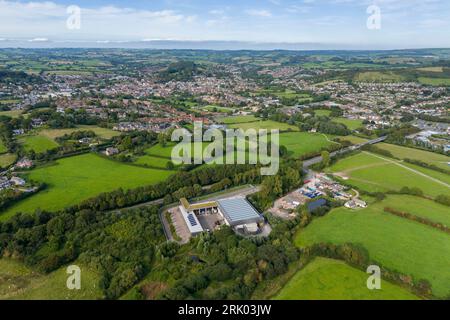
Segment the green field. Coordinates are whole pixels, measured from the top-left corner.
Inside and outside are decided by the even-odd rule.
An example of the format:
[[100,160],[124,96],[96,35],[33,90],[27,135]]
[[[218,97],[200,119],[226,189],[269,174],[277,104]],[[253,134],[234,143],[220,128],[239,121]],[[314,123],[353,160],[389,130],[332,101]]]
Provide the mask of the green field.
[[81,269],[81,290],[69,290],[66,285],[68,275],[65,268],[61,268],[47,275],[39,274],[28,268],[21,263],[14,260],[4,258],[0,260],[0,300],[8,299],[29,300],[94,300],[103,298],[102,292],[99,286],[99,275],[88,267],[78,264]]
[[317,109],[319,110],[314,110],[315,115],[318,116],[328,116],[326,117],[330,116],[331,112],[331,110],[327,109]]
[[450,157],[440,154],[421,150],[417,149],[404,147],[385,143],[377,144],[378,148],[389,151],[395,157],[401,159],[409,159],[422,161],[429,164],[437,166],[444,169],[450,170],[450,166],[448,164],[450,161]]
[[167,165],[167,163],[171,160],[169,159],[165,159],[165,158],[150,156],[147,155],[143,156],[139,156],[134,163],[140,165],[146,165],[150,167],[153,167],[162,169],[166,169]]
[[426,85],[437,86],[450,86],[450,78],[437,78],[423,77],[419,77],[418,80],[421,83]]
[[228,107],[224,107],[215,105],[209,105],[201,108],[204,109],[202,110],[213,112],[215,109],[217,113],[218,112],[224,113],[233,112],[234,109]]
[[17,158],[18,157],[14,154],[6,153],[0,155],[0,167],[4,168],[9,166],[10,165],[14,163]]
[[322,149],[334,144],[338,144],[328,140],[326,136],[322,134],[318,134],[302,132],[293,132],[291,133],[284,133],[280,134],[280,144],[286,147],[290,155],[295,157],[299,157],[303,155],[313,153],[320,152]]
[[348,129],[353,130],[355,130],[363,126],[363,121],[361,120],[352,119],[342,118],[333,118],[332,121],[346,125]]
[[407,300],[418,299],[417,297],[400,287],[382,280],[381,286],[381,290],[368,290],[366,282],[369,275],[362,271],[351,267],[341,261],[319,257],[315,259],[294,275],[294,276],[275,297],[276,300]]
[[450,177],[445,174],[432,170],[390,159],[366,152],[363,152],[356,155],[344,158],[326,170],[342,178],[358,188],[371,192],[384,192],[392,190],[399,190],[403,187],[418,187],[426,194],[434,197],[441,194],[448,194],[450,191]]
[[96,126],[86,125],[80,125],[75,128],[61,129],[44,129],[39,131],[39,135],[44,136],[48,138],[53,140],[58,137],[75,132],[80,131],[92,131],[99,137],[103,139],[109,139],[115,136],[120,135],[120,132],[114,131],[113,130]]
[[300,247],[309,246],[315,243],[332,243],[336,244],[353,243],[361,245],[369,251],[370,258],[386,267],[414,277],[416,279],[427,279],[432,285],[433,293],[439,297],[447,297],[450,293],[450,235],[434,228],[384,212],[385,206],[396,208],[399,201],[407,202],[408,198],[402,199],[389,197],[383,201],[371,205],[365,209],[354,211],[343,208],[334,209],[325,217],[316,219],[307,227],[296,235],[295,243]]
[[60,145],[53,140],[41,135],[27,135],[19,138],[19,142],[24,146],[25,151],[34,151],[37,153],[41,153],[58,147]]
[[237,116],[221,117],[217,119],[218,121],[219,122],[225,124],[232,124],[243,123],[259,121],[260,119],[252,115],[249,115],[245,116]]
[[126,189],[138,187],[144,185],[150,185],[164,180],[173,173],[172,171],[149,169],[127,165],[122,163],[113,161],[94,154],[86,154],[57,160],[56,164],[38,168],[26,174],[26,179],[44,182],[49,186],[44,190],[37,194],[23,200],[9,208],[2,214],[0,214],[0,220],[6,219],[17,212],[23,212],[28,213],[33,211],[38,208],[49,210],[59,210],[75,204],[104,192],[109,192],[121,188]]
[[230,128],[235,129],[243,129],[241,130],[253,129],[257,130],[261,129],[265,129],[269,130],[273,129],[277,129],[281,131],[299,131],[299,128],[295,126],[287,124],[288,123],[283,123],[270,120],[265,120],[267,121],[260,121],[244,123],[237,123],[229,125]]
[[42,129],[34,132],[34,133],[20,137],[18,140],[23,146],[26,151],[30,151],[33,150],[37,153],[41,153],[58,147],[59,145],[55,140],[56,138],[64,136],[64,135],[79,131],[92,131],[99,137],[103,139],[108,139],[121,134],[118,132],[110,129],[94,126],[83,125],[76,128],[58,129]]
[[2,111],[0,112],[0,116],[7,116],[13,118],[17,118],[21,115],[22,115],[23,110],[13,110],[9,111]]
[[355,80],[359,82],[400,82],[404,80],[402,76],[394,73],[395,72],[391,72],[385,71],[387,72],[375,71],[365,71],[367,72],[362,72],[356,75]]
[[5,145],[1,139],[0,142],[0,154],[2,154],[8,151],[7,147]]
[[405,195],[390,195],[388,199],[385,202],[386,206],[392,207],[399,211],[407,212],[416,216],[428,219],[434,222],[443,224],[450,227],[450,209],[446,206],[440,204],[433,201],[413,196]]

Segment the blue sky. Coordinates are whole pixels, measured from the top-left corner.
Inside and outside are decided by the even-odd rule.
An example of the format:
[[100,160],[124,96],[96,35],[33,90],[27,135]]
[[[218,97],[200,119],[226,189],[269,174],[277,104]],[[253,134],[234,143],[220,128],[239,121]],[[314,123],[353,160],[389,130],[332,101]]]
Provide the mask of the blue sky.
[[[338,44],[345,48],[381,48],[450,47],[450,1],[446,0],[237,0],[136,0],[127,1],[107,0],[96,0],[12,1],[0,0],[0,39],[28,39],[61,41],[65,40],[112,41],[143,41],[152,39],[205,41],[210,40],[265,42],[313,43],[334,45]],[[66,10],[69,5],[78,5],[81,9],[81,29],[71,30],[66,27],[66,21],[69,16]],[[366,11],[370,5],[377,5],[381,11],[381,30],[369,30],[366,25],[369,15]]]

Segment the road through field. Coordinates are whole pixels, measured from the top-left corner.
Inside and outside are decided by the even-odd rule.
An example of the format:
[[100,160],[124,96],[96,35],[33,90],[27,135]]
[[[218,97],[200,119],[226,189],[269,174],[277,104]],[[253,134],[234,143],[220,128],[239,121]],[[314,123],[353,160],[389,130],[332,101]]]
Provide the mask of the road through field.
[[390,163],[394,164],[412,172],[413,172],[416,174],[426,178],[430,180],[440,184],[448,188],[450,188],[450,185],[440,180],[429,176],[421,172],[414,169],[408,167],[396,161],[388,159],[385,158],[371,153],[365,152],[364,153],[383,160]]

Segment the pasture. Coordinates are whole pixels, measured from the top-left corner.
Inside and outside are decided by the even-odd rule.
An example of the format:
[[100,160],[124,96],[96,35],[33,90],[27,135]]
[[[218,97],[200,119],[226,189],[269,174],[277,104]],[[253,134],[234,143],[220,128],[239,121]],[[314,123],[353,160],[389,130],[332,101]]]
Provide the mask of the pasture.
[[418,298],[404,289],[398,286],[382,280],[381,286],[381,290],[369,290],[366,283],[368,275],[364,272],[349,266],[341,261],[326,258],[318,257],[305,266],[302,270],[298,271],[274,298],[277,300],[414,300]]
[[0,300],[4,299],[19,300],[94,300],[104,298],[99,285],[100,278],[98,274],[88,266],[76,263],[82,269],[81,286],[81,290],[69,290],[66,285],[67,277],[66,268],[61,268],[49,274],[40,274],[30,269],[20,262],[3,257],[0,261],[0,280]]
[[[297,233],[295,240],[296,246],[305,247],[317,243],[328,243],[339,244],[352,243],[361,245],[368,250],[371,259],[392,270],[396,270],[404,274],[412,276],[415,280],[424,279],[428,280],[432,286],[433,294],[439,297],[447,297],[450,293],[450,238],[449,234],[429,226],[384,212],[386,205],[395,209],[406,209],[406,211],[414,211],[413,204],[409,205],[407,202],[408,198],[389,198],[360,210],[350,210],[342,207],[333,210],[324,217],[315,219],[310,225]],[[403,201],[407,207],[401,207],[397,204]]]
[[0,167],[5,168],[9,166],[15,162],[17,158],[17,155],[9,153],[5,153],[0,155]]
[[303,132],[294,132],[290,133],[284,133],[280,134],[280,145],[285,146],[288,150],[290,156],[298,157],[307,154],[319,152],[323,149],[328,147],[334,144],[338,145],[338,144],[329,140],[326,135],[320,134],[311,133]]
[[365,71],[367,72],[362,72],[357,74],[355,77],[355,81],[362,82],[400,82],[404,80],[402,76],[393,72],[389,71]]
[[109,129],[96,126],[82,125],[75,128],[57,129],[43,129],[37,130],[30,134],[19,137],[18,140],[23,146],[26,151],[30,151],[33,150],[37,153],[41,153],[58,147],[59,145],[55,140],[56,138],[79,131],[93,131],[96,135],[102,139],[109,139],[120,134],[119,132]]
[[234,124],[252,122],[259,121],[260,119],[252,115],[248,115],[244,116],[234,116],[224,117],[220,117],[217,119],[220,123],[227,124]]
[[24,135],[26,136],[21,136],[18,140],[22,145],[26,152],[27,151],[33,151],[37,153],[42,153],[47,151],[53,149],[57,148],[60,145],[53,140],[41,135]]
[[450,78],[437,78],[423,77],[419,77],[418,80],[421,84],[433,86],[450,86]]
[[4,213],[0,214],[0,220],[4,220],[18,212],[29,213],[39,208],[44,210],[55,211],[78,203],[104,192],[109,192],[119,188],[128,189],[135,188],[141,186],[154,184],[164,180],[173,173],[172,171],[151,169],[128,165],[107,159],[95,154],[86,154],[57,160],[54,164],[37,168],[25,174],[26,180],[32,180],[46,183],[48,188],[19,202],[6,210]]
[[335,122],[343,124],[349,129],[351,130],[355,130],[363,126],[363,121],[361,120],[356,119],[338,118],[333,118],[332,121]]
[[409,159],[422,161],[429,164],[434,165],[443,169],[450,170],[450,166],[448,164],[450,161],[450,157],[441,154],[435,153],[413,148],[409,148],[401,146],[384,143],[377,144],[378,148],[388,151],[395,157],[401,159]]
[[284,123],[283,123],[270,120],[261,121],[263,120],[259,121],[242,123],[236,123],[229,125],[230,128],[235,129],[240,129],[244,130],[253,129],[257,130],[264,129],[270,130],[273,129],[277,129],[280,131],[299,131],[299,128],[295,126]]
[[366,152],[364,152],[342,159],[326,170],[331,173],[345,180],[349,183],[360,189],[371,192],[384,192],[392,190],[398,191],[403,187],[418,187],[427,195],[434,197],[443,194],[448,194],[450,190],[450,177],[442,173],[432,170],[390,159]]

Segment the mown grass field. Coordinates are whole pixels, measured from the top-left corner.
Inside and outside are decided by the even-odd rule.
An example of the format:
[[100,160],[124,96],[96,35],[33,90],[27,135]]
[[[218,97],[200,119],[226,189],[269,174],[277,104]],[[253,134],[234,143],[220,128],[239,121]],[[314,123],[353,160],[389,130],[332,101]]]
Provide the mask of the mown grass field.
[[5,145],[1,139],[0,142],[0,154],[2,154],[8,151],[7,147]]
[[389,159],[365,152],[357,154],[341,160],[326,170],[342,178],[358,188],[371,192],[384,192],[392,190],[398,191],[403,187],[418,187],[427,195],[434,197],[443,194],[448,194],[450,190],[449,186],[450,182],[450,177],[443,173],[394,160]]
[[290,133],[284,133],[280,134],[280,144],[286,147],[290,155],[295,157],[299,157],[303,155],[316,152],[320,152],[324,148],[337,143],[331,142],[325,135],[321,134],[310,133],[304,132],[294,132]]
[[353,130],[355,130],[363,126],[363,122],[364,121],[355,119],[339,118],[333,118],[332,121],[346,125],[348,129]]
[[236,123],[229,125],[230,128],[235,129],[243,129],[241,130],[253,129],[257,130],[261,129],[265,129],[269,130],[273,129],[277,129],[281,131],[299,131],[299,128],[295,126],[287,124],[288,123],[283,123],[270,120],[265,120],[267,121],[260,121],[241,123]]
[[51,139],[41,135],[27,135],[19,138],[18,141],[22,144],[25,151],[34,151],[37,153],[41,153],[56,148],[60,145]]
[[55,164],[37,168],[25,174],[27,180],[33,180],[46,183],[48,187],[36,194],[19,202],[8,209],[4,213],[0,214],[0,220],[6,219],[18,212],[30,213],[39,208],[47,210],[59,210],[75,204],[104,192],[112,191],[119,188],[128,189],[144,185],[150,185],[164,180],[174,172],[174,171],[150,169],[128,165],[110,160],[94,154],[85,154],[77,156],[57,160]]
[[317,109],[319,110],[314,110],[315,115],[318,116],[329,116],[331,114],[331,110],[327,109]]
[[104,298],[99,285],[99,275],[88,267],[81,264],[76,263],[81,269],[81,290],[69,290],[66,285],[68,275],[64,267],[46,275],[38,273],[28,268],[23,264],[17,261],[5,258],[0,259],[0,300],[8,299],[13,300],[92,300]]
[[9,166],[10,165],[14,163],[14,162],[17,158],[18,157],[14,154],[9,153],[5,153],[0,155],[0,167],[4,168]]
[[437,166],[441,168],[446,169],[450,171],[450,167],[448,164],[450,161],[450,157],[440,154],[432,152],[425,151],[417,149],[400,146],[385,143],[376,144],[378,148],[389,151],[395,157],[401,159],[410,159],[422,161],[429,164]]
[[167,163],[171,160],[169,159],[164,158],[149,156],[150,155],[147,155],[143,156],[139,156],[134,163],[140,165],[146,165],[150,167],[160,168],[161,169],[166,169],[167,167]]
[[404,80],[402,76],[389,71],[384,72],[378,71],[368,71],[359,73],[355,76],[355,80],[359,82],[400,82]]
[[103,139],[109,139],[115,136],[120,135],[120,132],[111,130],[111,129],[88,125],[80,125],[75,128],[61,129],[46,129],[39,131],[39,135],[41,135],[53,139],[60,137],[64,135],[79,131],[92,131],[99,137]]
[[2,111],[0,112],[0,116],[7,116],[13,118],[17,118],[21,115],[22,115],[23,110],[13,110],[9,111]]
[[388,199],[385,202],[386,206],[391,206],[397,210],[404,212],[407,212],[416,216],[428,219],[434,222],[443,224],[450,227],[450,209],[446,206],[440,204],[433,201],[413,196],[405,195],[390,195]]
[[55,140],[56,138],[64,136],[64,135],[79,131],[92,131],[99,137],[103,139],[109,139],[120,134],[119,132],[104,128],[96,126],[91,126],[85,125],[83,126],[78,126],[77,128],[57,129],[42,129],[35,132],[31,134],[23,136],[18,139],[23,146],[26,151],[30,151],[33,150],[37,153],[41,153],[58,147],[59,145]]
[[352,243],[361,245],[367,249],[371,259],[390,269],[395,270],[407,275],[411,275],[415,280],[426,279],[431,283],[434,295],[441,297],[447,297],[450,293],[450,238],[449,234],[429,226],[384,212],[385,206],[402,209],[399,203],[404,202],[408,211],[414,210],[413,205],[408,206],[407,198],[393,198],[389,197],[383,201],[371,205],[367,208],[354,211],[344,208],[334,209],[324,217],[315,219],[309,226],[297,233],[295,240],[296,245],[302,247],[309,246],[315,243],[332,243],[337,244]]
[[341,261],[319,257],[312,261],[297,273],[293,277],[274,298],[277,300],[414,300],[418,298],[404,289],[398,286],[382,280],[381,286],[381,290],[368,290],[366,282],[369,275],[362,271],[351,267]]
[[233,124],[242,123],[259,121],[260,119],[252,115],[248,115],[246,116],[237,116],[221,117],[217,119],[220,123],[227,124]]
[[450,86],[450,78],[437,78],[423,77],[419,77],[418,80],[421,84],[429,85],[434,86]]

